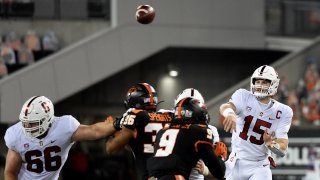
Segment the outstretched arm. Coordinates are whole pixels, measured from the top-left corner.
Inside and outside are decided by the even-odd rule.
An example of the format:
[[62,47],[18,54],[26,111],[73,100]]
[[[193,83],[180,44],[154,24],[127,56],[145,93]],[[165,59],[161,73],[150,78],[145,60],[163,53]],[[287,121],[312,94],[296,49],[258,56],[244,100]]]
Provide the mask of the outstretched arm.
[[83,125],[82,123],[74,133],[71,139],[73,141],[94,140],[99,139],[111,135],[116,132],[116,128],[115,128],[113,123],[111,122],[100,122],[90,125]]
[[219,110],[221,115],[225,118],[223,122],[224,130],[231,133],[234,131],[236,131],[236,113],[235,115],[236,108],[233,103],[229,102],[221,105]]
[[18,178],[18,174],[21,167],[22,161],[22,160],[20,156],[17,152],[10,149],[9,149],[7,153],[5,168],[4,173],[4,179],[7,180],[17,180]]

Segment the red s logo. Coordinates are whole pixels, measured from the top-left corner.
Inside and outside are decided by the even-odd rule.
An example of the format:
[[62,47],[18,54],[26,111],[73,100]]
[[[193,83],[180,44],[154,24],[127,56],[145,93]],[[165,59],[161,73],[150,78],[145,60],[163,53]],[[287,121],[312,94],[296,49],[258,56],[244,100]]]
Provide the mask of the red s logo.
[[43,108],[45,112],[46,113],[50,112],[50,109],[46,102],[43,102],[41,105]]

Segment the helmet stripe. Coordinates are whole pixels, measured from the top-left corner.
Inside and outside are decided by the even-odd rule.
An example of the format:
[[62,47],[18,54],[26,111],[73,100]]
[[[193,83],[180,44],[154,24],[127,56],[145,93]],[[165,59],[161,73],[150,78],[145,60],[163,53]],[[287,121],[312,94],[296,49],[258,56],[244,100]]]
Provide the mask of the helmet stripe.
[[182,105],[187,98],[185,98],[181,100],[178,105],[178,119],[182,118],[181,112],[182,108]]
[[194,88],[191,88],[191,97],[194,97]]
[[153,105],[154,104],[154,100],[152,90],[150,87],[150,85],[146,83],[141,83],[147,90],[149,94],[150,100],[150,104]]
[[262,75],[264,71],[264,70],[266,67],[266,65],[264,65],[261,70],[260,73],[260,75]]
[[25,110],[25,116],[27,116],[29,108],[29,107],[34,100],[39,97],[41,96],[35,96],[35,97],[31,99],[27,106]]

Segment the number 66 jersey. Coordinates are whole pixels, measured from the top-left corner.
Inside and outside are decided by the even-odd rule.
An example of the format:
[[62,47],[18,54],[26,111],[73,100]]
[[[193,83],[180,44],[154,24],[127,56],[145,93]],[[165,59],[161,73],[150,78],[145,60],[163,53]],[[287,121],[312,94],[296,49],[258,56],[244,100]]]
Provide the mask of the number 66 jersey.
[[257,99],[251,92],[244,89],[239,89],[234,93],[229,101],[235,105],[237,118],[236,131],[232,135],[232,151],[236,153],[237,158],[251,160],[262,160],[267,158],[269,151],[264,145],[263,134],[267,128],[269,133],[275,132],[275,138],[281,138],[288,139],[288,131],[289,131],[293,114],[292,109],[288,106],[281,103],[273,99],[272,98],[268,104],[261,104]]
[[69,151],[74,142],[71,142],[71,138],[74,132],[76,131],[80,124],[74,117],[70,116],[63,116],[59,117],[54,117],[53,121],[50,128],[49,128],[46,136],[41,139],[35,138],[29,138],[24,134],[23,129],[21,122],[19,122],[7,129],[4,139],[8,148],[16,152],[20,155],[22,162],[21,168],[19,172],[18,179],[27,180],[31,179],[44,180],[54,180],[58,179],[60,172],[68,156]]

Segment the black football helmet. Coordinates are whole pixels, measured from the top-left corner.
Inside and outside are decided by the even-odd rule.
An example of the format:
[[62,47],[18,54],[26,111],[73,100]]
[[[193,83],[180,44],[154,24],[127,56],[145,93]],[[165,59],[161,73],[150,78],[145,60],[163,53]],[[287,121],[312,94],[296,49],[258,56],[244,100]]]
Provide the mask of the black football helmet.
[[174,123],[183,124],[189,124],[187,123],[194,124],[208,124],[210,120],[207,109],[205,105],[201,104],[199,100],[192,98],[183,98],[176,104],[175,108],[174,119]]
[[146,83],[139,83],[135,85],[131,87],[130,87],[127,93],[124,103],[126,109],[133,108],[142,109],[146,110],[155,111],[157,107],[158,102],[157,93],[153,87],[150,84]]

